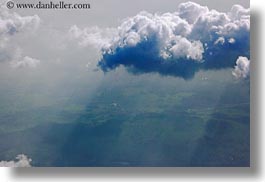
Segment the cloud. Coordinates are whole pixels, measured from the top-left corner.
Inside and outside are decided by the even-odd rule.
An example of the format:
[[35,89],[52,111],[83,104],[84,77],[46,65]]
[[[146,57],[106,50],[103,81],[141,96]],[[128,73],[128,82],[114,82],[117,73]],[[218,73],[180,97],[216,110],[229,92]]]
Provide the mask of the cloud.
[[71,27],[74,31],[73,35],[78,35],[79,41],[88,45],[88,43],[100,45],[101,55],[98,65],[103,71],[107,72],[120,66],[124,66],[133,72],[143,73],[148,72],[157,72],[163,75],[169,75],[178,76],[187,79],[192,78],[197,71],[201,69],[213,69],[232,68],[235,64],[236,58],[241,55],[249,57],[249,49],[250,11],[239,5],[234,5],[229,12],[225,13],[214,10],[209,10],[209,8],[192,2],[180,3],[175,13],[153,14],[146,12],[142,12],[132,17],[125,19],[120,26],[112,30],[113,33],[106,36],[101,35],[104,29],[99,29],[98,33],[88,31],[89,28],[81,30],[77,27]]
[[248,79],[250,75],[250,61],[247,57],[243,57],[241,56],[237,59],[236,63],[236,67],[235,65],[233,72],[232,73],[236,78],[241,79]]
[[[17,38],[15,37],[18,35],[27,35],[33,32],[38,28],[40,23],[40,19],[37,15],[29,16],[21,16],[15,12],[11,13],[6,7],[2,6],[0,6],[0,62],[9,61],[14,61],[12,62],[19,60],[29,62],[27,57],[22,57],[22,49],[15,43],[10,40]],[[19,50],[21,57],[17,57],[17,50]]]
[[28,158],[27,156],[23,154],[19,154],[18,156],[17,154],[16,160],[6,161],[0,161],[0,167],[31,167],[31,164],[30,164],[32,160],[33,159]]
[[37,64],[40,64],[40,60],[36,59],[26,56],[24,57],[20,60],[19,61],[11,62],[12,67],[17,68],[22,68],[26,67],[31,68],[35,68],[39,65]]
[[110,43],[113,36],[118,32],[115,31],[117,30],[112,28],[100,29],[100,28],[96,26],[88,28],[81,29],[79,28],[75,25],[73,25],[70,29],[68,33],[70,39],[77,39],[80,46],[84,46],[82,47],[89,46],[94,46],[94,47],[99,49],[104,48],[104,46],[110,47],[109,43]]
[[32,31],[37,29],[40,23],[40,19],[37,15],[29,16],[21,16],[18,14],[14,12],[15,13],[10,13],[4,6],[0,6],[0,39],[3,40],[7,41],[10,37],[16,34],[26,32]]

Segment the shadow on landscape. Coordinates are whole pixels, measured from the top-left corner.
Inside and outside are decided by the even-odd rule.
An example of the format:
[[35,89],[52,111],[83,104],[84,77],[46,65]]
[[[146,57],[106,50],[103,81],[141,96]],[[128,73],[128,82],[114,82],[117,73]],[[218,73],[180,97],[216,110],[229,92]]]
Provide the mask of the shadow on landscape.
[[[239,90],[231,85],[227,85],[217,104],[214,108],[214,112],[209,119],[206,124],[204,131],[204,135],[198,140],[197,147],[193,153],[193,157],[191,159],[191,166],[198,167],[249,167],[250,165],[250,119],[249,115],[250,111],[249,97],[245,97],[249,94],[249,83],[250,82],[246,81],[241,83],[242,89],[243,90]],[[241,114],[232,115],[235,111]]]

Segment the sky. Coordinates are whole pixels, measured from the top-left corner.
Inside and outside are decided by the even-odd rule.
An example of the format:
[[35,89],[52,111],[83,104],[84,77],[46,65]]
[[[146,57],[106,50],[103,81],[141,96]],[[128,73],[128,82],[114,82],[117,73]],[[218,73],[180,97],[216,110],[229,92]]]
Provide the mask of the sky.
[[[46,23],[54,26],[59,29],[63,29],[68,27],[74,24],[76,24],[82,27],[98,25],[99,26],[114,26],[118,25],[121,20],[129,16],[133,16],[139,12],[144,10],[153,13],[160,12],[162,13],[175,11],[178,5],[183,2],[188,2],[183,0],[164,0],[162,4],[160,0],[149,0],[145,1],[137,0],[133,1],[125,0],[99,0],[101,1],[95,0],[86,1],[84,0],[77,0],[76,2],[87,3],[87,2],[91,4],[91,10],[65,11],[54,11],[52,10],[47,12],[46,10],[41,11],[37,10],[33,11],[29,10],[20,10],[16,11],[23,15],[27,15],[38,14]],[[202,5],[208,6],[210,9],[214,9],[225,12],[229,11],[234,4],[240,4],[246,8],[250,7],[249,0],[227,0],[223,1],[213,0],[195,0],[192,2],[196,2]],[[35,0],[28,0],[25,2],[35,2]],[[65,2],[74,2],[71,0],[65,0]],[[22,2],[24,1],[15,0],[16,1]],[[48,2],[50,0],[45,0]]]

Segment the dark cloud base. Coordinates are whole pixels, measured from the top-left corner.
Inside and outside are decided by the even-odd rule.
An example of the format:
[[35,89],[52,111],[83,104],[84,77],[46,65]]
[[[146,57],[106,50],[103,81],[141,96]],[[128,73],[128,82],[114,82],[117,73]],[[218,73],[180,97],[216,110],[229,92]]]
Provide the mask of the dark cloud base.
[[204,60],[200,62],[189,59],[177,59],[165,60],[159,56],[159,50],[153,46],[156,45],[153,41],[144,42],[139,44],[135,47],[123,48],[117,48],[114,54],[104,54],[98,65],[104,72],[110,71],[120,66],[124,66],[130,72],[134,74],[154,73],[158,73],[165,76],[171,76],[180,77],[186,79],[192,79],[196,73],[200,70],[216,70],[221,69],[232,68],[235,66],[237,58],[240,56],[250,57],[249,37],[245,37],[241,42],[234,44],[230,44],[222,45],[222,47],[214,46],[210,44],[211,47],[207,51],[203,53]]

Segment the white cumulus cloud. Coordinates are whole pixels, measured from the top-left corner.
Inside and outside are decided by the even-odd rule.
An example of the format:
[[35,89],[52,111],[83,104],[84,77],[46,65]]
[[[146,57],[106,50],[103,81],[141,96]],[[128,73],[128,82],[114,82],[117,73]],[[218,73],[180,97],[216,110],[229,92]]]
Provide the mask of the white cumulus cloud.
[[18,154],[15,160],[7,161],[0,161],[0,167],[31,167],[31,164],[30,164],[32,160],[33,159],[28,158],[27,156],[23,154],[19,154],[19,156]]
[[10,61],[14,62],[14,60],[26,63],[26,64],[23,65],[33,65],[31,64],[27,64],[34,61],[30,61],[26,55],[26,57],[20,56],[22,57],[18,57],[17,50],[19,50],[19,55],[23,55],[23,53],[22,48],[17,45],[13,42],[10,40],[14,39],[18,35],[25,35],[29,34],[33,32],[38,28],[40,23],[40,19],[39,16],[35,15],[31,16],[22,16],[17,13],[13,12],[10,12],[7,8],[2,5],[0,7],[0,62],[6,61]]
[[[81,29],[74,25],[70,30],[70,34],[78,40],[81,45],[97,45],[101,51],[102,57],[99,61],[99,66],[105,71],[113,69],[121,65],[128,67],[133,67],[143,72],[147,71],[162,72],[166,74],[166,70],[170,70],[171,74],[181,71],[185,75],[185,71],[180,69],[190,66],[197,68],[186,69],[188,76],[200,69],[216,69],[230,67],[234,66],[236,58],[241,55],[245,56],[249,56],[249,49],[250,11],[239,5],[234,5],[229,12],[222,12],[191,2],[186,2],[179,5],[175,12],[160,14],[157,13],[153,14],[146,12],[141,12],[132,17],[126,19],[116,28],[102,29],[98,28],[89,28]],[[177,76],[182,76],[178,72]],[[111,31],[113,33],[106,33]]]
[[4,6],[0,6],[0,40],[4,40],[7,41],[11,36],[16,34],[18,33],[32,31],[37,29],[40,23],[40,19],[37,15],[29,16],[21,16],[18,14],[14,12],[12,13],[7,10]]
[[237,59],[236,64],[236,65],[232,73],[233,73],[234,76],[239,79],[245,79],[249,78],[250,74],[250,61],[247,57],[243,57],[241,56]]

